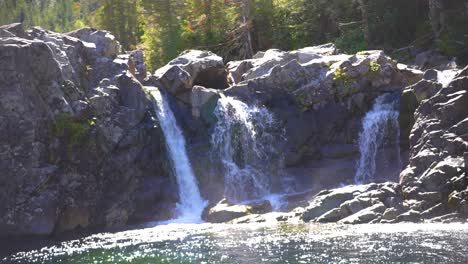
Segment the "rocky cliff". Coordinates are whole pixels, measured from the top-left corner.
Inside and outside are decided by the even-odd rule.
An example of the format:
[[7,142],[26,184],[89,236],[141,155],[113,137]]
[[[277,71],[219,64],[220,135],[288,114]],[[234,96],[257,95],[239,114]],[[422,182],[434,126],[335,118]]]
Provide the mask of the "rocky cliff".
[[[280,190],[281,177],[292,179],[294,194],[284,198],[291,203],[276,220],[298,219],[306,221],[356,223],[375,222],[418,221],[444,215],[449,219],[466,217],[468,200],[466,162],[468,124],[466,107],[467,69],[460,71],[450,84],[442,84],[437,77],[441,72],[430,69],[425,72],[396,62],[381,51],[367,51],[352,55],[343,54],[330,44],[288,52],[271,50],[257,54],[252,59],[225,63],[221,57],[206,51],[188,50],[154,73],[146,73],[141,50],[123,54],[119,44],[108,32],[91,29],[82,29],[66,34],[59,34],[36,28],[25,31],[19,23],[0,27],[0,177],[0,235],[44,235],[84,228],[114,228],[131,223],[171,218],[178,199],[177,188],[167,157],[164,139],[145,86],[158,87],[166,96],[185,135],[190,158],[203,196],[212,206],[223,198],[224,176],[217,161],[210,154],[213,147],[210,139],[217,120],[214,112],[219,98],[227,96],[235,97],[250,105],[263,106],[272,112],[283,139],[275,142],[282,155],[281,172],[272,176],[275,190]],[[377,97],[384,94],[393,94],[400,99],[400,138],[388,138],[383,148],[399,144],[402,158],[398,160],[385,156],[377,156],[376,183],[338,189],[322,190],[353,184],[359,154],[358,141],[362,120]],[[262,221],[263,214],[272,210],[272,204],[261,201],[255,204],[230,207],[229,202],[224,200],[206,212],[206,218],[213,222],[228,221],[237,218],[237,222]]]
[[84,29],[66,34],[58,34],[35,27],[25,32],[19,23],[2,27],[2,32],[9,32],[8,38],[0,38],[0,129],[1,133],[0,140],[0,235],[36,234],[41,235],[88,227],[118,227],[132,221],[141,221],[159,217],[166,219],[171,216],[167,214],[177,200],[176,187],[168,172],[165,160],[165,150],[159,127],[151,108],[151,103],[134,74],[133,56],[120,55],[120,45],[109,33],[92,29]]

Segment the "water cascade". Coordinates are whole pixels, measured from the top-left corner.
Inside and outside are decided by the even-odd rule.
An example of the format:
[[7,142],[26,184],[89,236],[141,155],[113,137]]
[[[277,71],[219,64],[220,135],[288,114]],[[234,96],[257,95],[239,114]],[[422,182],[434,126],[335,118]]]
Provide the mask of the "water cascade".
[[359,138],[359,142],[360,158],[355,176],[355,183],[358,184],[366,183],[375,181],[376,165],[376,160],[379,149],[380,148],[384,147],[386,139],[394,139],[397,158],[397,164],[401,167],[400,153],[399,144],[400,132],[398,119],[399,115],[398,109],[399,101],[396,99],[394,94],[386,94],[380,96],[376,99],[372,108],[365,116],[362,122],[362,129]]
[[159,90],[155,89],[151,91],[151,95],[154,99],[154,108],[160,123],[163,132],[177,182],[179,191],[179,198],[180,200],[176,207],[178,220],[190,222],[195,222],[200,221],[202,212],[208,203],[202,199],[187,153],[185,140],[167,101],[163,96]]
[[280,144],[283,134],[271,112],[264,107],[250,106],[242,102],[231,97],[222,97],[218,102],[215,112],[217,123],[214,130],[211,141],[213,148],[212,154],[214,159],[220,159],[225,171],[225,195],[230,201],[237,202],[261,197],[271,193],[273,184],[272,181],[274,175],[280,172],[282,158],[278,150],[278,144]]

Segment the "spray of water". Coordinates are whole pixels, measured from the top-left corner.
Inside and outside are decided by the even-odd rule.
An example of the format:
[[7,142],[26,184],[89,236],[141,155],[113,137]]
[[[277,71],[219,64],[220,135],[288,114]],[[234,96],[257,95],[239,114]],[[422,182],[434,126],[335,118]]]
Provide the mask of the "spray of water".
[[281,156],[278,151],[279,140],[282,136],[282,129],[279,129],[272,114],[265,107],[249,106],[242,102],[231,97],[223,97],[219,99],[215,112],[215,115],[218,120],[213,132],[211,141],[213,150],[212,153],[213,158],[221,161],[225,171],[225,195],[230,201],[237,202],[264,196],[271,193],[272,189],[272,176],[280,171],[281,163]]
[[436,72],[438,73],[437,78],[438,82],[442,84],[442,87],[448,87],[448,86],[453,80],[456,76],[458,74],[459,70],[453,69],[449,69],[445,70]]
[[379,148],[383,147],[385,139],[389,137],[395,137],[395,142],[398,159],[398,164],[401,164],[400,157],[399,143],[400,133],[398,118],[399,117],[398,106],[398,100],[393,100],[394,95],[390,94],[386,94],[378,97],[375,101],[372,109],[367,113],[362,122],[362,129],[359,138],[360,159],[355,177],[355,183],[358,184],[366,183],[375,181],[376,165],[376,158]]
[[193,172],[190,161],[187,154],[186,147],[186,142],[167,101],[157,89],[151,90],[151,94],[154,100],[154,108],[160,123],[162,129],[174,172],[177,181],[179,192],[179,196],[180,200],[176,207],[177,212],[178,222],[200,222],[202,212],[208,203],[201,197],[196,179]]

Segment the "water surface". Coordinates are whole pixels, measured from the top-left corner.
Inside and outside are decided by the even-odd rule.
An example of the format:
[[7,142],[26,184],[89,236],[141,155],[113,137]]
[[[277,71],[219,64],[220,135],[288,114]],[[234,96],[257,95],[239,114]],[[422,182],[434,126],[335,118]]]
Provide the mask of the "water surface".
[[27,252],[21,252],[4,259],[0,263],[391,263],[468,263],[468,224],[418,224],[366,225],[343,226],[339,225],[295,225],[247,224],[243,225],[185,224],[170,224],[149,228],[113,233],[103,233],[76,240],[61,243],[53,246]]

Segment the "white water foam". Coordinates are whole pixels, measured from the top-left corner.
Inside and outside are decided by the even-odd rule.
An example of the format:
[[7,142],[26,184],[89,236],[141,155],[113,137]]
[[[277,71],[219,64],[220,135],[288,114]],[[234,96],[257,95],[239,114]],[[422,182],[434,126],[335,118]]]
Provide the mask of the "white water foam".
[[390,132],[394,131],[394,135],[389,135],[395,137],[395,142],[398,158],[398,162],[401,167],[399,144],[400,135],[398,118],[400,113],[397,110],[398,100],[392,100],[392,94],[386,94],[378,97],[375,101],[372,109],[367,113],[362,122],[362,129],[359,138],[359,142],[360,158],[355,176],[355,184],[361,184],[375,181],[376,165],[376,158],[378,150],[383,146],[385,138]]
[[264,107],[250,106],[234,98],[222,96],[218,102],[215,112],[217,123],[214,130],[211,141],[213,150],[213,158],[221,160],[225,171],[225,195],[231,202],[238,202],[261,197],[270,194],[272,190],[272,176],[281,171],[282,161],[280,153],[278,151],[279,140],[282,136],[282,129],[279,129],[272,114]]

